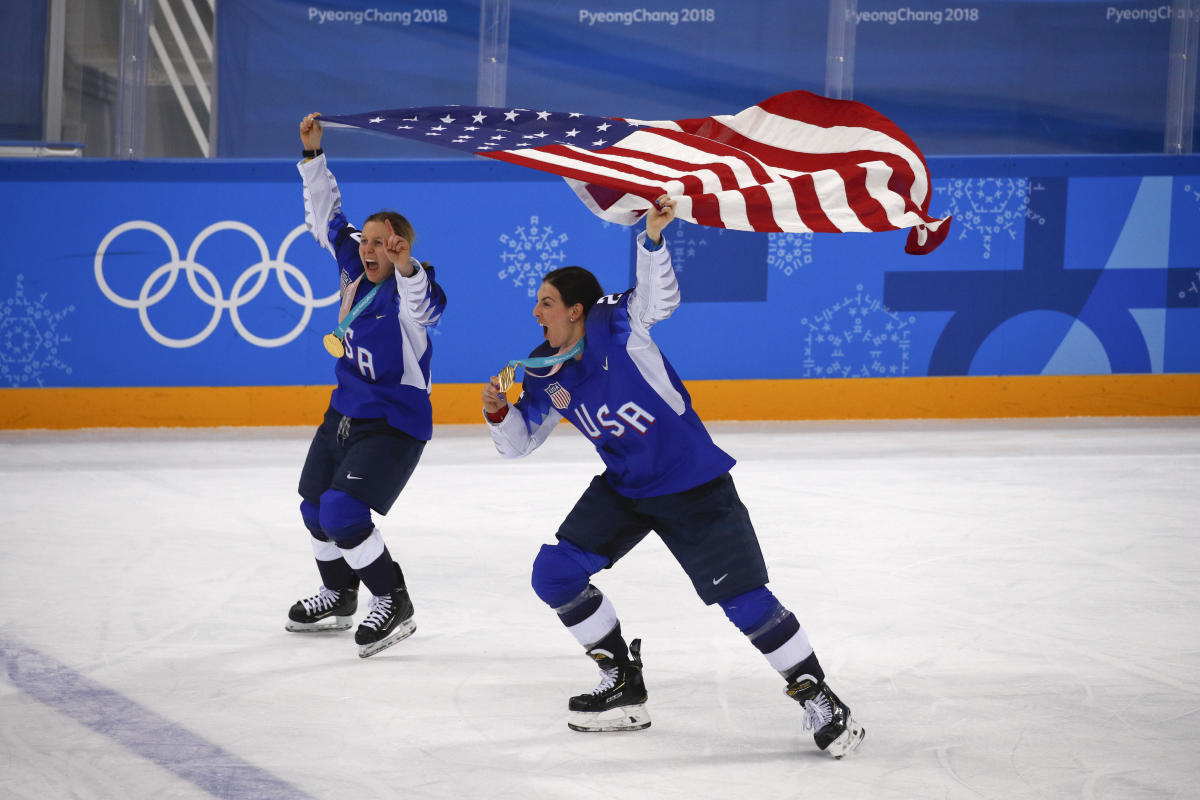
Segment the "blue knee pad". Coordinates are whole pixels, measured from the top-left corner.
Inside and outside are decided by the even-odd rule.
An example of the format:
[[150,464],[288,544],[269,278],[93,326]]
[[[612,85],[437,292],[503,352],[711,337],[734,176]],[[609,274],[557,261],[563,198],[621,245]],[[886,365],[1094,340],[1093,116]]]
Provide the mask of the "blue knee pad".
[[552,608],[560,607],[577,596],[588,587],[589,577],[610,564],[608,557],[586,551],[567,541],[561,540],[554,545],[543,545],[534,561],[531,581],[533,589],[539,598]]
[[313,537],[322,541],[329,541],[321,527],[319,518],[320,508],[318,505],[307,500],[302,500],[300,506],[300,510],[303,522],[305,526]]
[[322,494],[319,510],[319,521],[321,529],[327,537],[343,547],[348,547],[359,543],[374,530],[370,508],[363,502],[340,490],[330,489]]
[[781,607],[779,601],[764,585],[753,590],[719,602],[728,619],[741,631],[747,634],[764,621],[768,616]]

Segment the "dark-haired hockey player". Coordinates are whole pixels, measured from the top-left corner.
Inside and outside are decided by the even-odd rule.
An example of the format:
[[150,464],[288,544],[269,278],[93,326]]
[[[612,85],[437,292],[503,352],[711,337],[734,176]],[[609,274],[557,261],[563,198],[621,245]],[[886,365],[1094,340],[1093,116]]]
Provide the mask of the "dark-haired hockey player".
[[409,636],[415,631],[414,611],[400,567],[395,563],[372,519],[372,510],[386,515],[410,478],[432,433],[430,366],[433,352],[428,330],[439,321],[447,301],[430,268],[410,256],[415,235],[409,222],[397,212],[383,211],[368,217],[361,232],[351,225],[341,211],[340,191],[320,147],[323,128],[312,113],[299,124],[305,159],[297,165],[303,180],[306,225],[319,244],[335,256],[340,271],[341,305],[338,328],[326,337],[326,346],[335,357],[337,383],[323,421],[312,440],[299,482],[302,518],[308,530],[322,585],[315,595],[298,601],[290,608],[286,630],[299,632],[345,630],[352,625],[360,582],[372,593],[368,611],[354,634],[360,656],[367,657]]
[[680,302],[678,285],[661,232],[674,217],[674,202],[664,195],[646,215],[646,232],[638,237],[636,287],[621,294],[605,296],[596,278],[582,267],[566,267],[546,274],[533,312],[546,338],[526,361],[521,397],[510,406],[495,376],[482,392],[484,411],[494,443],[503,457],[523,457],[541,445],[563,417],[591,439],[607,469],[592,482],[557,531],[555,545],[543,545],[533,564],[532,585],[601,669],[601,681],[594,691],[569,699],[569,727],[585,731],[635,730],[649,727],[639,639],[626,644],[613,604],[589,579],[622,558],[652,530],[659,535],[706,604],[717,604],[786,681],[786,693],[801,705],[818,747],[839,759],[857,748],[865,733],[830,687],[802,626],[766,587],[768,576],[756,535],[729,473],[735,461],[715,445],[691,405],[690,396],[648,332],[652,325],[669,317]]

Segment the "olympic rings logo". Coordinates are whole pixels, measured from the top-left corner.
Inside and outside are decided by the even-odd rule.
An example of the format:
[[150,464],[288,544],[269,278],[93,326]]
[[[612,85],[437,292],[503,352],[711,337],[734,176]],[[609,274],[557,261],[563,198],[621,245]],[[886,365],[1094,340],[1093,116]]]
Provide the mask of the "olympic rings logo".
[[[137,309],[143,328],[157,343],[174,348],[191,347],[205,340],[219,324],[224,310],[228,310],[233,324],[243,339],[256,346],[266,348],[283,346],[294,340],[306,328],[314,309],[328,306],[339,301],[338,291],[322,298],[314,298],[311,284],[299,269],[285,260],[285,254],[296,238],[308,231],[304,225],[299,225],[285,237],[275,258],[271,258],[265,241],[253,227],[241,222],[229,220],[214,223],[200,232],[190,246],[185,258],[181,260],[175,241],[163,227],[145,220],[132,220],[114,227],[101,242],[94,258],[94,271],[97,284],[106,297],[119,307]],[[167,247],[169,260],[157,268],[146,278],[136,299],[126,298],[113,291],[106,281],[103,272],[103,259],[111,243],[125,232],[141,229],[157,235]],[[198,249],[210,235],[225,230],[239,231],[247,235],[258,248],[261,260],[244,271],[235,281],[229,297],[225,298],[221,285],[212,271],[194,260]],[[170,337],[157,330],[150,321],[148,309],[163,299],[175,286],[182,269],[186,275],[188,284],[195,295],[214,309],[212,315],[204,328],[191,337],[180,339]],[[248,330],[239,316],[239,309],[253,300],[262,291],[272,271],[286,296],[301,306],[303,312],[296,326],[281,336],[273,338],[260,337]],[[152,293],[155,285],[164,275],[168,276],[163,285]],[[300,293],[293,289],[288,276],[300,287]],[[208,285],[201,285],[200,278]]]

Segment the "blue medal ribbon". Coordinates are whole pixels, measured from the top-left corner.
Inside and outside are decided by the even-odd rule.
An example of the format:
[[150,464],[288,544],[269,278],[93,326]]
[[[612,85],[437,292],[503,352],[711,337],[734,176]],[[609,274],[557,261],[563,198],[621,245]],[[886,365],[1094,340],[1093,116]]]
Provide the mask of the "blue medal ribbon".
[[586,341],[586,337],[582,337],[568,352],[550,356],[512,360],[508,362],[508,366],[525,368],[532,367],[536,368],[547,367],[566,361],[576,356],[583,351]]
[[586,336],[582,338],[565,353],[550,356],[511,360],[507,364],[505,368],[501,370],[498,376],[498,384],[501,391],[507,391],[513,384],[515,380],[515,371],[517,367],[528,368],[536,368],[549,367],[564,362],[577,356],[584,350],[586,342]]
[[344,319],[338,325],[331,334],[342,341],[346,331],[352,323],[370,303],[377,292],[381,284],[373,284],[372,289],[358,302],[353,307]]

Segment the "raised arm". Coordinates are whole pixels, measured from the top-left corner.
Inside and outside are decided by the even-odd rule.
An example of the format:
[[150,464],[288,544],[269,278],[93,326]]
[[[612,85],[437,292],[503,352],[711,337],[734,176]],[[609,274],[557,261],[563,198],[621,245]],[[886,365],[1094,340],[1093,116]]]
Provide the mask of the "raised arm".
[[340,192],[333,175],[328,168],[321,146],[323,129],[318,119],[320,113],[313,113],[304,117],[300,124],[300,134],[305,154],[304,158],[297,166],[302,178],[306,227],[320,245],[336,257],[336,251],[331,240],[330,223],[341,213]]
[[629,298],[628,307],[630,318],[646,329],[670,316],[680,303],[679,287],[671,262],[671,257],[662,234],[664,229],[675,218],[675,201],[664,194],[646,215],[646,232],[639,235],[637,249],[636,285]]

